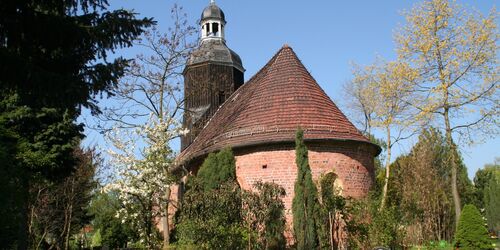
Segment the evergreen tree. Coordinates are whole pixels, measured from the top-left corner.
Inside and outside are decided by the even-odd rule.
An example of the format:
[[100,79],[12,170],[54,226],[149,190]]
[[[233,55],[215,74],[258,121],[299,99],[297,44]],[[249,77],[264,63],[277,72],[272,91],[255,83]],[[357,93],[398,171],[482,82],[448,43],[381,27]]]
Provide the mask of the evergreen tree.
[[486,188],[485,187],[484,195],[485,213],[489,228],[494,231],[498,234],[500,233],[500,168],[497,168],[495,172],[492,173],[492,177],[489,181]]
[[[395,215],[402,219],[395,222],[403,222],[406,232],[405,241],[417,244],[421,242],[445,240],[452,240],[455,228],[453,198],[448,191],[451,179],[451,167],[448,160],[453,151],[447,146],[445,137],[436,129],[432,128],[422,131],[417,142],[409,154],[398,158],[394,163],[393,189],[389,190],[388,204],[397,208]],[[475,200],[474,189],[466,173],[466,168],[458,151],[455,151],[453,158],[457,161],[455,165],[458,169],[458,187],[461,193],[462,200],[471,202]]]
[[464,206],[458,225],[457,230],[455,236],[455,242],[456,246],[460,249],[469,249],[473,250],[480,249],[493,249],[492,246],[490,238],[489,240],[488,232],[485,226],[485,222],[482,217],[480,213],[474,205],[469,204]]
[[[97,97],[103,93],[111,95],[119,77],[123,74],[128,61],[120,57],[108,62],[106,54],[119,48],[131,46],[133,41],[149,26],[154,23],[150,18],[136,19],[136,14],[125,10],[107,11],[108,4],[107,0],[70,0],[66,1],[54,0],[27,0],[23,1],[5,0],[0,3],[0,126],[3,134],[8,136],[11,149],[3,157],[8,160],[2,162],[2,167],[10,169],[4,173],[9,174],[7,188],[14,187],[17,191],[16,198],[2,204],[18,203],[11,207],[17,207],[15,218],[19,234],[1,246],[6,247],[17,244],[19,249],[26,249],[28,245],[28,207],[31,199],[29,189],[36,182],[59,182],[72,172],[76,164],[72,153],[82,136],[83,126],[75,122],[83,107],[88,107],[95,113],[99,112],[97,105]],[[7,213],[9,207],[0,206],[0,214]],[[0,228],[8,227],[1,222]]]
[[240,249],[244,247],[244,229],[242,223],[242,217],[241,206],[242,202],[241,191],[236,181],[235,174],[235,160],[232,152],[229,148],[216,153],[212,153],[207,158],[198,172],[197,176],[193,177],[188,181],[187,190],[183,198],[179,216],[179,222],[176,228],[176,237],[180,244],[198,248],[211,249]]
[[292,205],[293,219],[293,226],[297,249],[315,249],[317,245],[318,240],[316,228],[316,217],[318,202],[318,196],[317,189],[312,179],[312,175],[308,160],[308,150],[304,142],[303,136],[304,136],[303,130],[299,128],[296,134],[296,154],[297,176],[294,188],[294,196]]
[[197,174],[198,179],[205,190],[215,189],[225,182],[233,182],[236,180],[236,176],[235,159],[231,149],[230,148],[226,148],[217,153],[210,153],[200,168]]

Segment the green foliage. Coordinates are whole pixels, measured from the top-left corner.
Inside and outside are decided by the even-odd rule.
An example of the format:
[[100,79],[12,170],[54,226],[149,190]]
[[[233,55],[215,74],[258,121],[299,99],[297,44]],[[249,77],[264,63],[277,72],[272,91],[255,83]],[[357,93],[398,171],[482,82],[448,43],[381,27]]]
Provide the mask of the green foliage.
[[210,153],[200,168],[197,174],[198,180],[200,185],[206,190],[213,189],[219,187],[222,183],[235,181],[236,179],[235,159],[231,149],[230,148],[226,148],[217,153]]
[[90,203],[93,191],[96,187],[96,183],[94,179],[96,169],[98,165],[98,155],[92,150],[75,149],[73,154],[77,161],[74,172],[59,182],[55,183],[47,182],[40,182],[32,183],[30,187],[30,193],[32,194],[30,206],[30,228],[31,248],[38,248],[40,244],[51,248],[66,248],[71,242],[71,238],[90,222],[91,218],[88,213],[88,207]]
[[16,146],[17,142],[16,135],[6,128],[0,113],[0,195],[0,236],[0,246],[9,247],[16,241],[16,232],[20,218],[21,202],[22,193],[19,187],[21,186],[21,173],[20,169],[16,167],[16,161],[15,157],[17,149]]
[[121,206],[117,194],[112,191],[104,193],[96,193],[93,198],[88,212],[93,216],[92,224],[95,230],[98,230],[100,239],[99,242],[102,246],[106,246],[113,248],[125,247],[128,242],[133,242],[137,240],[137,235],[128,223],[122,223],[120,218],[116,217],[117,213]]
[[488,232],[485,226],[485,222],[482,217],[480,213],[474,205],[467,204],[469,205],[465,205],[461,214],[459,222],[455,236],[455,244],[458,248],[463,249],[493,249],[491,240],[489,239]]
[[370,244],[373,246],[387,246],[392,249],[396,249],[401,247],[405,232],[401,228],[401,221],[398,217],[397,207],[387,207],[380,211],[378,211],[378,205],[376,208],[372,208],[372,218],[371,222],[369,226]]
[[241,211],[242,197],[241,191],[235,180],[235,161],[231,149],[225,149],[216,154],[211,154],[204,163],[196,177],[192,177],[189,181],[189,186],[183,198],[179,218],[179,222],[176,228],[176,237],[179,245],[190,245],[205,249],[239,249],[243,248],[248,233],[243,226],[242,222],[243,220]]
[[[403,155],[396,160],[391,168],[394,172],[390,181],[391,185],[388,191],[388,204],[395,208],[396,220],[401,221],[400,225],[405,229],[404,244],[422,245],[426,242],[444,240],[451,241],[454,233],[454,211],[452,195],[449,190],[451,185],[451,166],[449,162],[452,153],[443,135],[437,129],[431,128],[422,132],[417,142],[408,155]],[[458,188],[461,193],[462,200],[469,202],[475,202],[474,187],[467,176],[466,169],[459,152],[455,152],[456,165],[458,169],[457,179],[458,183]]]
[[494,175],[495,170],[496,171],[500,171],[500,165],[486,165],[483,169],[479,169],[476,173],[474,179],[474,185],[476,189],[476,202],[477,200],[476,207],[481,210],[486,208],[485,207],[484,200],[485,194],[484,194],[490,180]]
[[339,249],[339,238],[340,230],[345,230],[343,226],[344,212],[346,205],[346,199],[340,194],[340,190],[335,187],[335,183],[336,175],[333,173],[328,173],[320,179],[320,195],[321,201],[317,219],[317,227],[319,243],[319,249]]
[[31,107],[48,107],[68,109],[75,112],[82,105],[98,111],[96,104],[96,95],[102,92],[110,94],[117,83],[117,79],[123,74],[127,61],[120,57],[108,62],[106,55],[118,48],[131,46],[133,41],[149,26],[153,24],[152,20],[147,18],[137,20],[135,13],[121,9],[112,11],[107,10],[108,4],[107,0],[62,1],[54,0],[43,1],[35,0],[3,2],[0,14],[0,61],[10,63],[3,63],[0,68],[0,83],[2,88],[13,90],[19,94],[22,103]]
[[[105,54],[116,49],[132,45],[132,41],[154,22],[149,19],[136,19],[134,13],[125,10],[107,11],[108,4],[106,0],[63,1],[53,0],[44,1],[36,0],[25,1],[3,1],[0,10],[0,61],[5,63],[0,64],[0,134],[3,138],[0,144],[0,157],[5,159],[2,163],[2,172],[9,181],[2,185],[2,190],[18,190],[11,195],[1,196],[7,200],[0,207],[0,215],[11,214],[12,221],[1,221],[0,228],[19,233],[15,238],[2,236],[2,248],[17,243],[20,249],[28,247],[28,225],[30,221],[28,208],[31,202],[29,190],[36,184],[46,184],[57,183],[71,174],[76,163],[72,153],[82,136],[82,126],[75,123],[82,107],[89,107],[94,113],[98,112],[96,97],[101,93],[112,94],[113,89],[127,64],[127,59],[117,58],[109,63]],[[15,221],[19,228],[13,229],[11,224]],[[16,209],[15,213],[10,213],[9,209]],[[11,239],[5,243],[3,239]]]
[[201,248],[206,249],[283,249],[286,243],[284,232],[285,226],[283,197],[285,192],[283,188],[273,183],[255,183],[255,192],[242,191],[236,182],[235,167],[235,159],[230,149],[225,149],[217,153],[210,154],[201,167],[196,177],[192,177],[188,180],[187,189],[182,201],[175,233],[176,246],[181,249]]
[[293,219],[293,226],[297,249],[312,249],[316,248],[318,241],[316,225],[316,218],[318,207],[318,194],[317,189],[312,179],[311,171],[308,160],[308,149],[304,143],[303,134],[303,130],[299,128],[296,134],[296,153],[297,177],[294,188],[294,196],[292,205]]
[[286,240],[284,236],[285,225],[284,206],[282,199],[286,194],[284,188],[274,183],[267,183],[257,182],[254,186],[256,192],[246,191],[243,192],[243,212],[245,224],[249,232],[248,239],[248,248],[257,249],[284,249],[286,244]]
[[215,189],[205,190],[202,185],[195,180],[192,187],[187,191],[183,199],[180,214],[179,222],[176,228],[176,236],[180,245],[196,245],[199,247],[209,249],[240,249],[244,244],[244,238],[246,233],[242,227],[241,202],[241,193],[238,186],[234,183],[224,183]]
[[485,189],[484,194],[485,213],[489,228],[494,231],[498,234],[500,233],[500,167],[497,166],[490,179]]

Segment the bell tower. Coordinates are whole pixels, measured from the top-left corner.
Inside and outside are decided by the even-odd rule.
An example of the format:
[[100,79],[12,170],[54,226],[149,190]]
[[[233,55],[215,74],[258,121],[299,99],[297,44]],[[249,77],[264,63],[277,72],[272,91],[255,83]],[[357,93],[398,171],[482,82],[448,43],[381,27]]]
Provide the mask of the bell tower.
[[226,22],[224,12],[216,5],[214,0],[211,0],[210,4],[202,12],[200,23],[200,43],[197,49],[193,51],[187,63],[183,73],[184,77],[184,108],[183,127],[189,129],[189,133],[181,138],[181,151],[190,145],[212,116],[231,94],[239,88],[244,82],[244,70],[240,56],[227,47],[225,39],[225,30]]

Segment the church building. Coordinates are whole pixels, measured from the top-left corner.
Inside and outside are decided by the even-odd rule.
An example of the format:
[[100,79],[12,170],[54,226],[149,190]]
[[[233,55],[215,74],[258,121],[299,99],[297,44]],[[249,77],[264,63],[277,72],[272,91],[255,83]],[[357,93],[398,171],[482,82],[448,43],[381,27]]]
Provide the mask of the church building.
[[313,176],[316,180],[323,174],[334,172],[343,195],[356,198],[366,196],[374,180],[374,159],[380,152],[380,148],[364,137],[331,100],[310,74],[291,47],[285,44],[255,75],[245,82],[243,62],[239,56],[226,45],[225,35],[226,19],[223,11],[213,2],[203,10],[200,23],[201,42],[188,61],[184,71],[185,85],[185,111],[183,125],[191,131],[181,139],[181,152],[178,159],[187,170],[196,172],[208,154],[229,147],[233,150],[236,160],[237,181],[243,189],[249,189],[258,181],[277,183],[286,189],[285,205],[287,220],[291,222],[291,209],[297,170],[295,159],[295,133],[300,126],[304,131],[304,139],[309,151],[309,161]]

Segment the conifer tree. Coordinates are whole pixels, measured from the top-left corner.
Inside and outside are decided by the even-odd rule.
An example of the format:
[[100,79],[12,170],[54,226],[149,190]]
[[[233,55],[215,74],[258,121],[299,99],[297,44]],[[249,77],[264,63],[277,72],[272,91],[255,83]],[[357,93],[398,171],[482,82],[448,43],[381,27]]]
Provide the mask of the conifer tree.
[[215,189],[225,182],[232,182],[236,180],[236,176],[235,159],[231,149],[230,148],[226,148],[217,153],[210,153],[198,171],[197,176],[202,185],[205,190]]
[[462,211],[455,236],[455,242],[456,246],[460,249],[492,249],[492,245],[488,236],[488,232],[485,226],[485,222],[477,208],[473,205],[469,204],[464,206],[463,211]]
[[500,168],[497,167],[494,171],[484,191],[485,216],[488,223],[489,229],[494,230],[497,234],[500,234]]
[[308,161],[308,150],[303,139],[303,130],[299,128],[296,134],[296,154],[297,176],[294,188],[294,197],[292,206],[294,235],[295,237],[297,249],[315,249],[317,245],[317,238],[315,222],[315,216],[317,208],[318,200],[317,188],[313,182],[311,171]]

